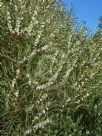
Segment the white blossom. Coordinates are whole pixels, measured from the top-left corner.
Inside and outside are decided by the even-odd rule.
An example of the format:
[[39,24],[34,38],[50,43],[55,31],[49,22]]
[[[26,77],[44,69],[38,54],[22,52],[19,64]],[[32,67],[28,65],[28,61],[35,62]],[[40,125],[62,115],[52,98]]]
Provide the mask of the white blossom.
[[71,100],[71,98],[69,98],[65,101],[68,102],[72,101]]
[[1,8],[3,4],[0,0],[0,8]]
[[20,72],[20,69],[17,69],[16,72],[17,77],[18,76]]
[[44,110],[41,112],[45,114],[46,111]]
[[34,13],[34,15],[37,15],[37,10],[35,10]]
[[16,82],[16,78],[15,77],[12,81],[11,87],[14,88],[14,86]]
[[26,75],[27,78],[30,78],[30,74],[28,72]]
[[12,26],[10,13],[11,12],[7,11],[7,23],[8,27],[11,32],[13,31]]
[[30,78],[28,81],[28,85],[32,85],[32,82]]
[[19,93],[18,89],[14,94],[17,98],[19,94]]

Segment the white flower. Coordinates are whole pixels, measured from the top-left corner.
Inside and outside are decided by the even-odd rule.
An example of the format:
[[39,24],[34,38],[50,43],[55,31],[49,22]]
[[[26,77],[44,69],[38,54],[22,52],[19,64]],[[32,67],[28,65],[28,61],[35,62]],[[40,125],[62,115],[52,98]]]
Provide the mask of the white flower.
[[11,85],[12,87],[13,89],[16,82],[16,78],[14,78]]
[[3,4],[0,0],[0,7],[2,7],[2,3]]
[[45,114],[45,110],[41,111]]
[[42,99],[46,99],[48,95],[47,93],[46,93],[42,95]]
[[40,99],[40,102],[42,102],[42,99]]
[[87,129],[86,134],[89,134],[89,131]]
[[31,85],[32,83],[31,79],[30,81],[29,79],[28,84]]
[[84,82],[81,82],[82,86],[84,85]]
[[37,19],[33,16],[32,19],[34,21]]
[[35,54],[35,50],[31,51],[33,52],[28,56],[28,58],[32,58]]
[[65,101],[68,102],[72,101],[71,100],[71,98],[69,98]]
[[52,37],[56,36],[52,33],[49,35]]
[[27,73],[26,76],[28,79],[30,77],[29,73]]
[[17,75],[19,75],[20,71],[20,69],[17,69],[16,72]]
[[90,96],[89,95],[89,93],[86,93],[86,97]]
[[15,5],[15,11],[17,11],[17,5]]
[[10,31],[14,31],[12,30],[11,19],[10,12],[7,12],[7,24]]
[[18,89],[14,94],[17,98],[19,94],[19,93]]
[[25,136],[26,134],[30,134],[32,131],[32,129],[30,128],[25,132]]
[[78,100],[77,102],[79,105],[80,101],[80,100]]
[[34,14],[35,15],[37,15],[37,11],[35,9]]
[[63,108],[66,106],[62,105],[62,109]]

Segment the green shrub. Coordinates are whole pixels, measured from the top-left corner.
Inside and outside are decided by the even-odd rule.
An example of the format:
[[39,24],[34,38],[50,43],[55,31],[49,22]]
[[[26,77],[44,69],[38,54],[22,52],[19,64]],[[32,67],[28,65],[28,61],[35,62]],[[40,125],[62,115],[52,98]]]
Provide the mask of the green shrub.
[[25,135],[30,136],[95,136],[101,136],[102,132],[102,84],[102,37],[101,28],[93,35],[89,35],[86,29],[81,26],[75,29],[74,22],[75,24],[71,11],[66,12],[60,2],[56,1],[52,2],[51,0],[46,1],[42,0],[10,0],[1,2],[0,17],[1,15],[0,26],[0,95],[0,131],[2,136],[8,135],[9,136],[21,136]]

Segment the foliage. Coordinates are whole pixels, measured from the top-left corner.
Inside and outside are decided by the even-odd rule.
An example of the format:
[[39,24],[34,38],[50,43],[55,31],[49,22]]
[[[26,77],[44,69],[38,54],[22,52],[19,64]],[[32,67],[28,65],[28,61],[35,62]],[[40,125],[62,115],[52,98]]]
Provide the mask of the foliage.
[[102,132],[102,84],[102,37],[101,28],[93,35],[89,35],[87,31],[81,26],[76,29],[75,30],[73,17],[70,11],[65,13],[62,3],[56,0],[55,1],[49,0],[5,0],[0,3],[0,42],[0,105],[0,131],[2,136],[23,136],[21,135],[33,136],[101,136]]

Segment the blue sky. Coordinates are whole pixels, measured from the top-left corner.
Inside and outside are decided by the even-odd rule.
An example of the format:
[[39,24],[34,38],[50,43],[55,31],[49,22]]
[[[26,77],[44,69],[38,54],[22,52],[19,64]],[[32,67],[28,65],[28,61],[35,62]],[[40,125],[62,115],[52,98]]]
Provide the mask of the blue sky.
[[99,22],[99,17],[102,16],[102,0],[61,0],[63,1],[65,5],[67,5],[72,2],[74,10],[75,17],[76,15],[80,20],[85,21],[86,21],[86,26],[91,30],[94,32],[95,31],[97,26]]

